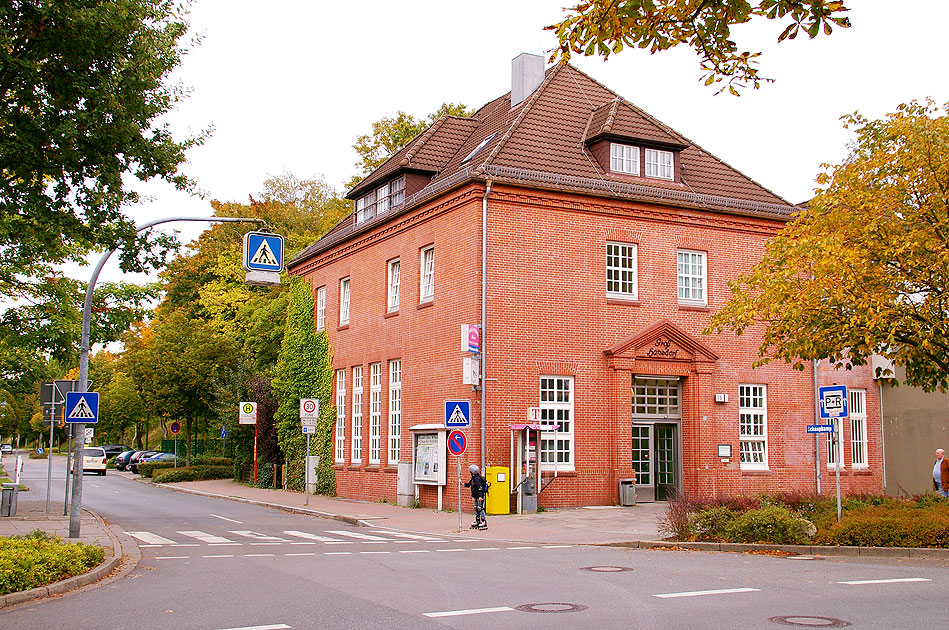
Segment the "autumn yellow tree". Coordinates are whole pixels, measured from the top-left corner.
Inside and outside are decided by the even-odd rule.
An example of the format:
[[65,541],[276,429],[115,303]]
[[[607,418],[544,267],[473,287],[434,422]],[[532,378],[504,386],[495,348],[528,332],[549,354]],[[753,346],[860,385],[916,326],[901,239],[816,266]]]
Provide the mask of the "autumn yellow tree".
[[842,164],[827,169],[818,179],[818,195],[768,244],[764,258],[754,269],[731,283],[732,297],[727,305],[713,316],[708,332],[734,331],[739,334],[753,326],[764,325],[760,364],[778,358],[802,368],[804,360],[829,358],[838,368],[866,364],[873,354],[881,355],[906,368],[906,383],[930,390],[949,390],[949,105],[911,102],[880,120],[869,121],[858,114],[844,117],[845,125],[857,132],[852,152]]
[[562,21],[546,28],[556,33],[559,41],[549,61],[568,61],[573,53],[589,56],[598,55],[605,58],[628,47],[647,49],[653,54],[683,44],[695,50],[699,57],[706,85],[722,83],[721,91],[727,90],[737,96],[737,88],[749,85],[759,88],[761,81],[773,81],[759,74],[757,64],[760,52],[741,51],[731,32],[732,27],[755,19],[780,21],[783,28],[776,40],[794,39],[802,32],[812,39],[822,33],[830,35],[834,26],[846,28],[851,25],[844,13],[848,11],[841,0],[759,0],[755,3],[744,0],[585,0],[565,10],[568,16]]

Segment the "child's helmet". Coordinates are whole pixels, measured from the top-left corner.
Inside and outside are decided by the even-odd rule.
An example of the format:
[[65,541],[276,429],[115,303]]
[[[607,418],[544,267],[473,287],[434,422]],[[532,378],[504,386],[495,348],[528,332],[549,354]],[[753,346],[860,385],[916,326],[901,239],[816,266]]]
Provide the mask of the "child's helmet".
[[478,466],[474,464],[473,464],[469,466],[469,472],[473,474],[479,474],[480,470]]

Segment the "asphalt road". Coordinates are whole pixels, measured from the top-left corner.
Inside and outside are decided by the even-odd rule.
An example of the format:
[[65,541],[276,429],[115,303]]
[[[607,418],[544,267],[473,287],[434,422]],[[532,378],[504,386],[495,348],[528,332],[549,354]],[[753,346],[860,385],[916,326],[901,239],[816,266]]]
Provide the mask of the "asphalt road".
[[142,552],[139,564],[123,576],[92,587],[0,611],[0,629],[173,628],[177,630],[357,628],[495,628],[750,629],[804,627],[903,628],[918,630],[943,627],[949,567],[934,561],[795,559],[758,555],[525,544],[464,535],[429,535],[360,527],[238,503],[173,492],[113,475],[84,478],[84,504],[136,539]]

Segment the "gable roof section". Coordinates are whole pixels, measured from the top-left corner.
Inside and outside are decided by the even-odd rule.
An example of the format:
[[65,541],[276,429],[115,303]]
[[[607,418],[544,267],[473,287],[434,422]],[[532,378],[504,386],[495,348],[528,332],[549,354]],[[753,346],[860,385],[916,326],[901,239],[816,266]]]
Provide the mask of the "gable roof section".
[[[468,181],[489,179],[516,185],[628,199],[749,216],[787,220],[797,208],[716,157],[568,63],[549,68],[540,87],[514,109],[510,105],[510,92],[486,104],[470,119],[442,116],[349,192],[346,197],[353,199],[401,170],[433,173],[430,185],[405,199],[403,206],[356,225],[351,215],[317,242],[299,253],[289,264],[295,265],[352,235],[389,220],[407,210]],[[680,149],[681,182],[638,177],[634,182],[628,177],[603,171],[588,150],[585,142],[601,136],[631,138]],[[471,160],[465,159],[479,143],[496,134]]]

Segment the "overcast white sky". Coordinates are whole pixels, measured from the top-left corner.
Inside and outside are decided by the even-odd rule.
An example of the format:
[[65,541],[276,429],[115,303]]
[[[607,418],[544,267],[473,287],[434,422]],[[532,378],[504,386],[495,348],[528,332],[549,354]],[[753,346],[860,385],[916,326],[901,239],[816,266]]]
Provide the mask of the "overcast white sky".
[[[310,0],[195,0],[190,19],[193,32],[204,40],[187,55],[174,78],[192,89],[191,94],[166,121],[181,132],[214,126],[214,133],[204,146],[192,150],[186,170],[208,194],[205,199],[190,198],[161,185],[146,187],[152,199],[128,212],[139,222],[164,216],[212,214],[208,200],[246,201],[268,176],[288,171],[300,177],[320,176],[339,189],[355,171],[353,143],[375,120],[401,110],[423,118],[446,100],[478,107],[510,89],[510,60],[521,52],[544,53],[555,45],[555,36],[541,28],[560,19],[563,0],[484,1],[476,4],[435,1],[373,2],[314,2]],[[898,3],[850,0],[852,28],[836,30],[832,36],[774,44],[782,27],[775,23],[743,26],[736,34],[742,50],[763,50],[762,73],[778,80],[736,98],[702,86],[695,53],[685,47],[655,55],[629,48],[607,60],[574,57],[574,65],[794,204],[810,197],[821,162],[840,162],[852,135],[840,127],[839,116],[858,110],[871,119],[885,115],[900,103],[929,96],[941,104],[949,100],[949,83],[945,69],[949,1],[902,0]],[[186,241],[203,229],[194,223],[180,228]],[[113,261],[102,277],[112,280],[121,278]],[[77,277],[88,280],[88,270],[79,270]]]

